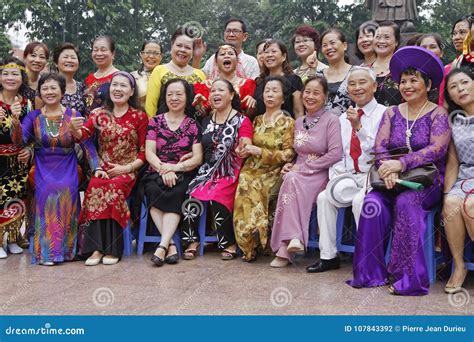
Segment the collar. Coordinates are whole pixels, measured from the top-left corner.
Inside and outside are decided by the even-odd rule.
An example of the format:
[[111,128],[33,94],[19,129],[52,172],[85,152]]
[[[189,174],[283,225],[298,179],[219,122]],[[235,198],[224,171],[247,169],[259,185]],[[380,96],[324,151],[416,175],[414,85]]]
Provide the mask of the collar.
[[[373,98],[370,102],[363,107],[361,108],[364,112],[364,116],[365,115],[369,117],[371,116],[378,104],[375,98]],[[358,107],[356,107],[356,110],[360,108]]]

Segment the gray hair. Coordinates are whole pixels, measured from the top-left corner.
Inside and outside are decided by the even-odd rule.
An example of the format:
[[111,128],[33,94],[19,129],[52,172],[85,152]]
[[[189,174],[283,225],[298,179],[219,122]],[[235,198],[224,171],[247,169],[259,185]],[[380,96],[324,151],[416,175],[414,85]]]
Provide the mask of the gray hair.
[[371,79],[375,82],[376,82],[376,75],[373,69],[367,67],[361,66],[353,66],[349,72],[348,77],[349,78],[352,74],[353,73],[357,71],[364,71],[368,73]]

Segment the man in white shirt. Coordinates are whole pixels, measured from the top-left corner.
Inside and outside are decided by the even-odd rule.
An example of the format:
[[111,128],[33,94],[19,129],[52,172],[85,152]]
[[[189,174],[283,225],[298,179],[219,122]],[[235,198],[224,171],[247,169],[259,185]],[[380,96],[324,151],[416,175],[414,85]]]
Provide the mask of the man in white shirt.
[[[256,58],[245,53],[242,49],[243,42],[245,42],[248,38],[247,28],[243,20],[232,18],[225,23],[224,36],[224,41],[229,44],[233,45],[236,49],[238,54],[238,64],[236,70],[236,76],[245,79],[255,79],[260,75],[260,70]],[[219,78],[219,73],[217,65],[215,62],[215,57],[213,54],[207,61],[202,69],[209,79],[213,80]],[[202,57],[205,52],[205,48],[197,50],[201,51],[193,56],[193,67],[200,68],[200,64]]]
[[377,86],[375,73],[371,69],[364,67],[352,67],[348,77],[348,92],[352,101],[356,104],[355,109],[351,106],[340,118],[343,147],[343,159],[331,167],[329,171],[330,180],[325,191],[321,192],[317,199],[317,216],[320,235],[319,239],[320,261],[305,268],[310,273],[318,273],[340,268],[340,260],[337,253],[336,240],[336,224],[338,208],[351,206],[357,226],[359,220],[366,191],[366,183],[370,166],[367,162],[374,158],[369,154],[372,152],[376,136],[381,119],[386,107],[377,103],[374,97]]

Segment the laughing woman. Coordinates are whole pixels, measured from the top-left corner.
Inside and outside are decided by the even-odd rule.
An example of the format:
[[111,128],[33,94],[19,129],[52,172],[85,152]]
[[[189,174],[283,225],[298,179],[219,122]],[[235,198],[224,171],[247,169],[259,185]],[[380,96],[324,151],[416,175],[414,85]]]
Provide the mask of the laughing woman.
[[194,39],[186,28],[178,28],[171,38],[171,62],[157,66],[153,71],[148,82],[145,107],[148,117],[153,117],[158,113],[162,113],[166,102],[160,98],[161,89],[168,80],[175,78],[181,78],[192,84],[203,81],[206,77],[202,70],[194,68],[188,64],[193,55],[194,43]]
[[[22,123],[22,133],[24,143],[34,142],[35,151],[34,162],[35,167],[34,178],[35,189],[31,215],[32,219],[31,224],[34,228],[34,244],[32,262],[48,266],[74,259],[76,252],[76,239],[78,227],[78,218],[80,207],[80,199],[78,189],[78,179],[77,158],[74,148],[75,140],[70,129],[71,122],[78,113],[61,105],[61,100],[66,90],[66,82],[63,76],[53,73],[48,73],[41,76],[38,84],[40,97],[44,105],[41,110],[36,110],[29,113]],[[98,160],[93,143],[86,139],[82,146],[87,157],[92,170],[97,170]],[[83,120],[79,117],[75,120]]]
[[[198,200],[203,201],[208,201],[213,214],[218,240],[218,247],[221,251],[221,259],[226,260],[234,259],[236,255],[236,243],[232,221],[235,193],[237,188],[240,171],[244,161],[243,146],[252,143],[252,125],[249,118],[239,113],[240,105],[238,96],[230,82],[226,80],[215,80],[211,88],[210,100],[214,110],[213,114],[204,118],[202,124],[203,129],[202,140],[202,145],[204,152],[204,164],[200,167],[197,175],[189,184],[188,192],[192,198],[185,212],[192,212],[192,201]],[[187,248],[183,258],[190,260],[195,258],[200,237],[198,231],[199,218],[193,215],[185,216],[182,235],[183,242]]]
[[[241,78],[236,75],[236,70],[238,63],[238,55],[236,49],[232,45],[226,44],[219,47],[215,55],[215,61],[218,67],[219,73],[219,79],[225,79],[232,83],[236,92],[239,94],[243,113],[248,113],[254,109],[256,101],[253,97],[256,85],[254,80]],[[207,79],[206,81],[194,84],[195,95],[195,104],[197,109],[203,114],[208,114],[211,110],[211,106],[209,102],[210,89],[213,81]]]
[[99,148],[99,169],[91,180],[86,191],[80,218],[81,228],[81,254],[85,256],[92,255],[86,260],[86,265],[93,266],[101,263],[109,265],[116,264],[122,256],[124,243],[123,238],[123,231],[130,217],[130,212],[126,201],[131,192],[136,180],[136,172],[145,162],[145,138],[148,121],[145,113],[134,108],[137,104],[136,86],[135,79],[128,73],[120,71],[113,75],[104,107],[94,110],[82,128],[82,122],[74,122],[74,134],[77,139],[84,139],[96,135]]

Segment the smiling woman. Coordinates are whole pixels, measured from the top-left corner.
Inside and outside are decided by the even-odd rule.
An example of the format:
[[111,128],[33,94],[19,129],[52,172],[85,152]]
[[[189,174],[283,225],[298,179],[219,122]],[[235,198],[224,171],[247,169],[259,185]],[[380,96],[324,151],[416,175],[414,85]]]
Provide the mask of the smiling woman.
[[188,64],[193,55],[194,43],[194,39],[186,28],[178,28],[171,38],[171,61],[163,65],[157,66],[153,71],[148,82],[145,110],[148,116],[152,117],[159,113],[163,113],[165,104],[164,98],[160,99],[161,89],[168,80],[175,78],[181,78],[192,84],[205,80],[207,76],[200,70],[194,68]]

